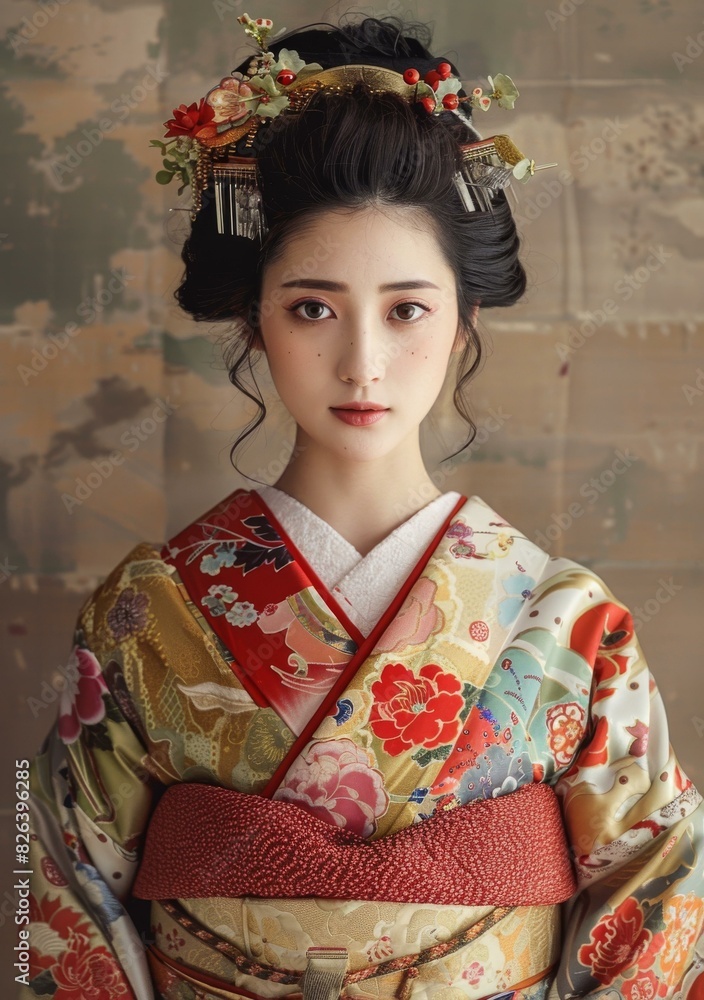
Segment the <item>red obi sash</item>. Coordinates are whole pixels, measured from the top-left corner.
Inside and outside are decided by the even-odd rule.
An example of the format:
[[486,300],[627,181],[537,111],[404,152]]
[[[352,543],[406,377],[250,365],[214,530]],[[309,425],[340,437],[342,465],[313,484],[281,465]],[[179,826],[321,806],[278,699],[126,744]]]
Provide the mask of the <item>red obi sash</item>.
[[291,803],[204,784],[180,783],[166,789],[149,824],[142,862],[132,891],[137,898],[154,899],[256,896],[270,898],[312,897],[477,906],[547,905],[559,903],[572,896],[577,887],[568,852],[557,796],[549,784],[528,784],[505,796],[473,801],[372,841],[332,825]]

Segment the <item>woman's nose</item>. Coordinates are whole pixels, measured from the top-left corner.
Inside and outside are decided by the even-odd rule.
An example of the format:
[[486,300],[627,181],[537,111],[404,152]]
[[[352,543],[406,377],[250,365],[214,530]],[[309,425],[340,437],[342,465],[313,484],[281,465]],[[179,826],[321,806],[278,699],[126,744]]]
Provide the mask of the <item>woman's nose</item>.
[[360,386],[383,378],[393,353],[388,341],[367,326],[356,330],[348,330],[343,336],[338,371],[340,378],[345,381],[353,380]]

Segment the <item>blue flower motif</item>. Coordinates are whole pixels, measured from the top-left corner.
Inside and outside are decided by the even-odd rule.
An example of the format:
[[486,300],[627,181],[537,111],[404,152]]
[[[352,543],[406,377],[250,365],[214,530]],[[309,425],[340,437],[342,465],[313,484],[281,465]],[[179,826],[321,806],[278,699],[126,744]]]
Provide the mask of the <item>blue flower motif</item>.
[[227,609],[220,598],[212,596],[207,596],[202,599],[201,603],[209,608],[212,616],[218,616],[224,614]]
[[112,923],[125,914],[123,908],[95,867],[82,862],[77,862],[76,869],[87,877],[86,892],[91,901],[98,906],[104,915],[108,923]]
[[230,586],[223,584],[219,585],[214,585],[209,588],[209,595],[216,597],[227,603],[231,603],[235,601],[238,595]]
[[409,801],[419,803],[423,801],[427,794],[429,789],[427,788],[418,788],[413,791],[409,797]]
[[232,588],[226,585],[214,585],[209,588],[209,594],[201,599],[201,603],[210,609],[212,616],[220,616],[226,612],[225,602],[230,603],[236,600],[237,595]]
[[253,604],[250,602],[239,602],[234,604],[232,609],[226,613],[226,620],[234,626],[240,627],[244,627],[255,622],[258,616]]
[[221,564],[217,556],[210,554],[203,557],[200,566],[201,572],[213,576],[217,575],[221,568]]
[[226,541],[218,544],[215,549],[214,553],[204,556],[201,561],[200,568],[203,573],[213,576],[217,575],[222,567],[230,567],[235,564],[237,547],[235,542],[231,541]]
[[499,624],[503,627],[508,627],[516,619],[525,600],[529,598],[536,581],[525,573],[515,574],[502,582],[504,589],[509,596],[501,600],[499,604],[498,615]]
[[342,699],[337,702],[338,710],[334,718],[338,726],[342,725],[350,719],[353,713],[353,705],[350,699]]
[[223,566],[231,567],[235,564],[237,548],[236,542],[232,541],[220,542],[215,551],[218,558]]

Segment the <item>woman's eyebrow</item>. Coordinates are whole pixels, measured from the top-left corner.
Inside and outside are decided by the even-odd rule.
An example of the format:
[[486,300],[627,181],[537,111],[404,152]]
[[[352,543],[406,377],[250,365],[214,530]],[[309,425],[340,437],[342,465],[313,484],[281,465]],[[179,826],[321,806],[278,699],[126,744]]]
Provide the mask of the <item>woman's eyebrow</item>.
[[[350,291],[349,286],[343,283],[320,279],[295,279],[282,283],[281,287],[296,287],[325,290],[345,293]],[[424,280],[409,280],[383,284],[378,287],[378,292],[422,288],[431,288],[438,289],[438,286],[431,282]]]

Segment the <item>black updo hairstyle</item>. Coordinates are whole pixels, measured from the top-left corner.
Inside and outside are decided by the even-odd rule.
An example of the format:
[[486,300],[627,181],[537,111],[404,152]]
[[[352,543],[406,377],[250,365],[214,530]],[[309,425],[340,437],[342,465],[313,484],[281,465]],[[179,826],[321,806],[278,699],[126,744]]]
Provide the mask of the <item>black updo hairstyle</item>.
[[[519,236],[503,191],[493,199],[493,212],[466,212],[453,182],[459,159],[458,144],[478,139],[467,104],[460,103],[460,116],[449,110],[436,116],[392,93],[373,93],[361,82],[345,93],[315,93],[304,113],[282,113],[260,126],[249,154],[257,156],[268,233],[261,246],[246,238],[217,233],[212,178],[181,254],[186,270],[175,296],[180,306],[198,321],[236,320],[236,332],[224,349],[230,382],[258,405],[259,413],[238,437],[230,452],[231,462],[238,445],[262,423],[267,412],[252,370],[251,351],[258,334],[259,299],[264,268],[278,258],[306,221],[332,208],[360,208],[371,204],[422,208],[456,280],[460,329],[467,341],[458,363],[458,376],[453,398],[456,409],[471,429],[468,439],[450,458],[470,445],[478,431],[462,393],[479,366],[483,355],[482,342],[470,316],[474,305],[510,306],[525,293],[526,274],[518,258]],[[431,31],[426,25],[393,17],[367,17],[356,23],[305,27],[278,37],[268,45],[276,56],[283,47],[294,49],[306,63],[316,61],[325,69],[342,64],[365,64],[385,67],[401,73],[414,66],[422,77],[441,60],[430,53]],[[247,364],[257,396],[241,380],[240,371]],[[243,73],[251,61],[249,56],[237,69]],[[473,353],[474,361],[463,370]]]

